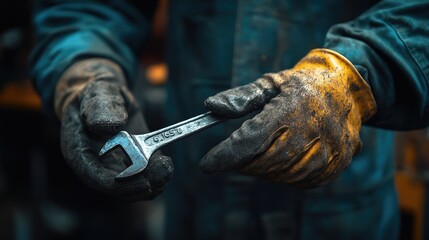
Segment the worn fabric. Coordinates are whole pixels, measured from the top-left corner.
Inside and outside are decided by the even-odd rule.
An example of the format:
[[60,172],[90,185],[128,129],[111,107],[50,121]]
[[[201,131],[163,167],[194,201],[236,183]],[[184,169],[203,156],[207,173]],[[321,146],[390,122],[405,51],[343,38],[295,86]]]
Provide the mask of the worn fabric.
[[[351,61],[371,87],[379,110],[369,124],[382,128],[409,129],[427,125],[428,105],[427,81],[428,77],[428,1],[346,1],[241,0],[233,1],[212,0],[206,1],[183,0],[170,2],[167,54],[169,66],[169,106],[165,112],[170,124],[204,112],[203,101],[208,97],[229,88],[250,83],[268,72],[276,72],[290,68],[312,48],[325,47],[339,52]],[[207,176],[198,170],[198,162],[206,152],[240,126],[242,119],[217,126],[173,145],[170,152],[175,157],[175,173],[165,195],[167,203],[167,239],[275,239],[278,228],[287,233],[290,239],[330,239],[340,231],[342,239],[359,239],[362,235],[366,239],[375,239],[379,236],[394,236],[398,230],[397,221],[398,211],[393,182],[394,167],[392,154],[393,132],[365,127],[361,131],[363,146],[362,150],[338,179],[324,187],[305,191],[283,184],[276,184],[234,174]],[[134,81],[136,61],[134,55],[144,41],[148,26],[149,7],[134,9],[130,4],[138,1],[42,1],[35,15],[37,45],[32,55],[33,77],[48,109],[52,108],[51,98],[57,77],[76,60],[89,57],[105,57],[118,63],[126,73],[128,82]],[[357,215],[362,223],[368,218],[377,222],[364,228],[353,220]],[[314,214],[325,214],[331,217],[313,218]],[[338,225],[340,217],[348,220]],[[51,2],[52,6],[43,2]]]

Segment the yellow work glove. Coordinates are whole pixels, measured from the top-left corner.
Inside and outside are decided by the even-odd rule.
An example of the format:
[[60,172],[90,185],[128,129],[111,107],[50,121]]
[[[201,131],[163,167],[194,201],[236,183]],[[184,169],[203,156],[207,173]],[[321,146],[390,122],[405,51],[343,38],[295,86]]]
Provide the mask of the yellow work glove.
[[166,156],[156,155],[151,158],[145,170],[140,174],[126,180],[118,181],[114,178],[127,167],[128,158],[119,148],[99,158],[98,153],[106,141],[112,136],[121,130],[126,130],[132,133],[143,133],[148,131],[145,121],[136,101],[126,85],[125,77],[120,67],[112,61],[106,59],[92,58],[75,63],[65,72],[57,83],[54,100],[56,112],[61,121],[61,148],[65,159],[78,176],[88,185],[98,190],[118,197],[132,200],[139,199],[151,199],[161,193],[173,173],[173,166],[170,158]]
[[230,170],[235,170],[248,175],[260,176],[276,182],[285,182],[305,187],[313,187],[322,185],[338,176],[351,162],[353,155],[359,152],[361,145],[359,133],[362,124],[376,113],[376,104],[369,87],[352,64],[344,57],[338,53],[327,49],[315,49],[298,62],[294,68],[280,72],[267,74],[250,84],[227,90],[208,98],[205,102],[207,108],[217,114],[229,117],[239,117],[256,110],[263,109],[256,116],[246,122],[228,138],[209,151],[201,162],[202,170],[208,173],[218,173]]

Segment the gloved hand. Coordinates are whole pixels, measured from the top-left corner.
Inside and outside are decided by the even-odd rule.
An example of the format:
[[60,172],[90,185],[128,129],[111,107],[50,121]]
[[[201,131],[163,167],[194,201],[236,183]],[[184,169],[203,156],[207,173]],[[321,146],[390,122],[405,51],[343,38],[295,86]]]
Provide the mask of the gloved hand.
[[93,58],[81,61],[73,65],[63,74],[56,87],[54,103],[56,112],[61,121],[61,146],[63,154],[67,162],[82,180],[88,185],[100,191],[127,199],[151,199],[160,193],[172,175],[173,167],[170,157],[158,155],[151,158],[146,169],[140,174],[124,181],[116,181],[115,176],[126,168],[126,155],[118,148],[105,156],[99,157],[98,152],[107,140],[117,132],[124,129],[131,133],[140,133],[147,132],[147,127],[136,101],[126,86],[124,74],[119,66],[109,60]]
[[294,68],[277,73],[266,75],[252,83],[225,91],[208,98],[205,102],[206,108],[220,115],[228,117],[239,117],[258,109],[264,109],[251,119],[246,122],[228,138],[209,151],[201,162],[202,170],[208,173],[219,173],[229,170],[236,170],[245,174],[259,176],[278,182],[285,182],[304,187],[313,187],[320,186],[335,178],[350,164],[353,155],[359,152],[361,145],[359,133],[362,124],[376,113],[376,104],[369,87],[351,63],[339,53],[326,49],[315,49],[302,59]]

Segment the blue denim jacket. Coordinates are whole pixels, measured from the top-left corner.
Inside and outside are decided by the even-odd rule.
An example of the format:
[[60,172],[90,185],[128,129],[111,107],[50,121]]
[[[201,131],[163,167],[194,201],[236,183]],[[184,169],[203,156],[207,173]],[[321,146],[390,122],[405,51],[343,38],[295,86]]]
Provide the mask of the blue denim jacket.
[[[202,102],[205,98],[225,89],[250,82],[267,72],[275,72],[291,67],[312,48],[325,47],[339,52],[351,61],[370,85],[378,106],[378,113],[361,132],[364,147],[341,176],[329,185],[314,190],[301,190],[290,186],[270,183],[232,173],[219,176],[203,175],[198,168],[198,161],[208,150],[238,127],[243,120],[230,121],[173,145],[169,151],[175,161],[175,174],[166,191],[167,209],[167,234],[170,239],[265,239],[287,238],[296,239],[393,239],[397,231],[397,202],[393,184],[393,133],[379,128],[394,129],[412,129],[428,125],[429,109],[428,87],[429,67],[429,1],[362,1],[222,0],[183,0],[170,2],[167,56],[169,67],[169,107],[165,110],[170,123],[205,112]],[[136,57],[148,32],[153,1],[53,1],[41,0],[35,14],[37,43],[31,59],[34,80],[47,108],[52,110],[52,97],[55,83],[66,68],[75,62],[88,57],[105,57],[122,65],[131,86],[136,76]]]

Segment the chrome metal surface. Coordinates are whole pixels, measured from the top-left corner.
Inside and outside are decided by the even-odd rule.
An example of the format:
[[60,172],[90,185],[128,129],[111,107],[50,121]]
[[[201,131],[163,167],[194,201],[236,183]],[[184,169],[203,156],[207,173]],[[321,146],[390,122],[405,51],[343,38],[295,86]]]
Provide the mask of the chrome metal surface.
[[191,135],[204,129],[223,121],[225,119],[214,115],[210,112],[203,114],[175,124],[158,130],[156,131],[140,135],[131,135],[123,130],[107,141],[98,154],[102,155],[116,147],[121,147],[129,157],[132,164],[122,172],[116,176],[116,179],[126,178],[137,174],[145,169],[152,154],[162,147],[173,142]]

